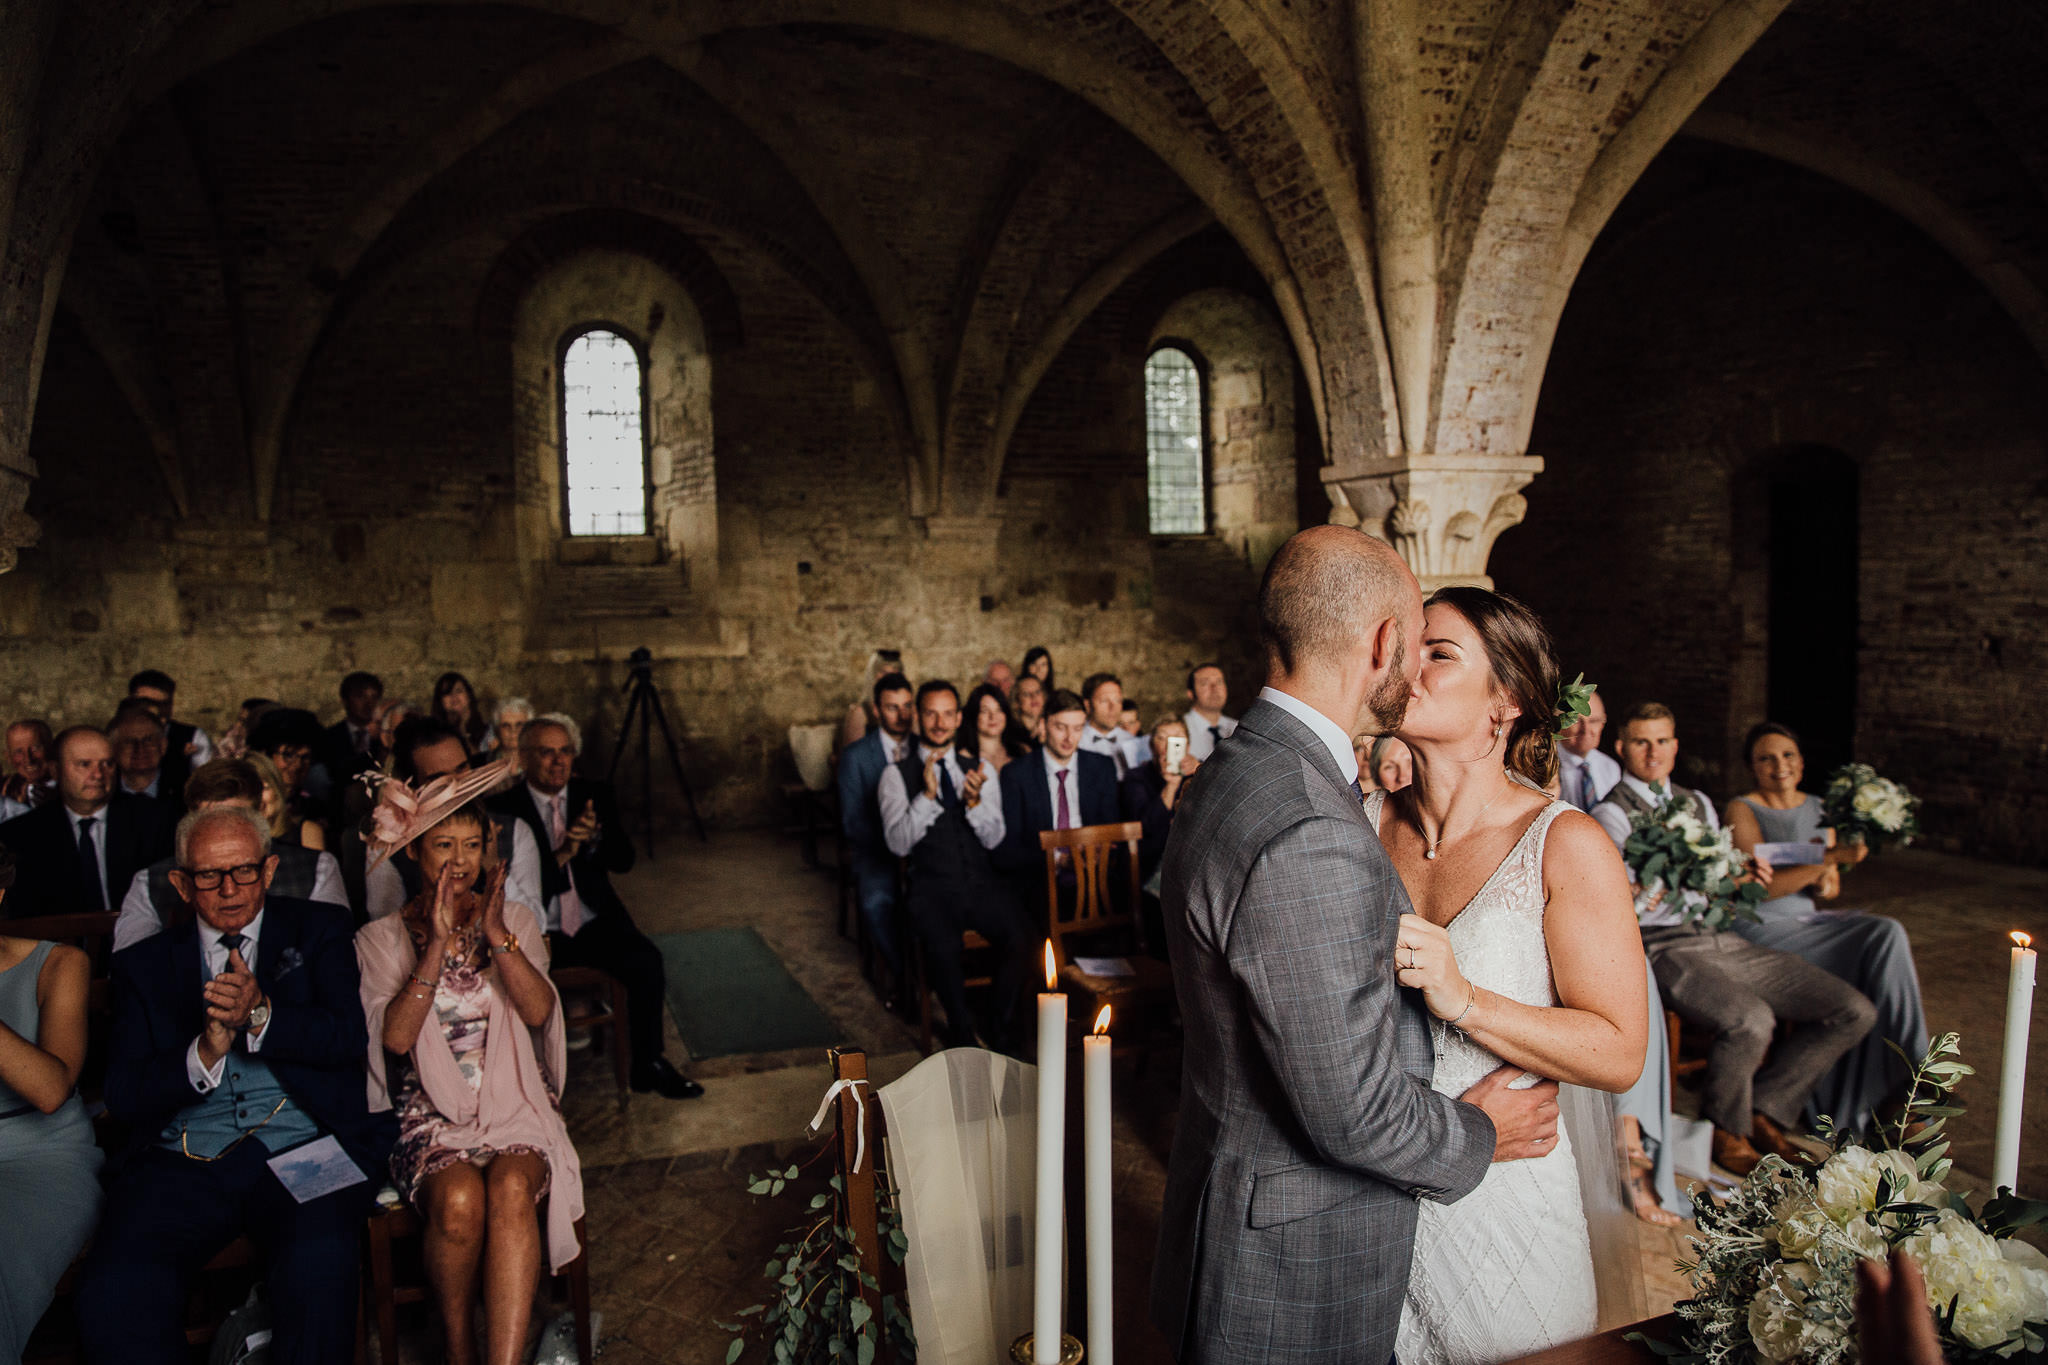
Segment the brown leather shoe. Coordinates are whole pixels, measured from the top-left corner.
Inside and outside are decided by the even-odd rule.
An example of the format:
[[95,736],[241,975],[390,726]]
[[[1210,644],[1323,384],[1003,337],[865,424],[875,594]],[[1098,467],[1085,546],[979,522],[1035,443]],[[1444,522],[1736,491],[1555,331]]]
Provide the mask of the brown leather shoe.
[[1806,1156],[1805,1150],[1792,1142],[1782,1128],[1761,1111],[1753,1114],[1753,1124],[1750,1142],[1753,1147],[1767,1153],[1776,1155],[1796,1164],[1805,1162]]
[[1762,1155],[1746,1138],[1717,1127],[1712,1132],[1711,1154],[1713,1163],[1739,1178],[1747,1176],[1762,1161]]

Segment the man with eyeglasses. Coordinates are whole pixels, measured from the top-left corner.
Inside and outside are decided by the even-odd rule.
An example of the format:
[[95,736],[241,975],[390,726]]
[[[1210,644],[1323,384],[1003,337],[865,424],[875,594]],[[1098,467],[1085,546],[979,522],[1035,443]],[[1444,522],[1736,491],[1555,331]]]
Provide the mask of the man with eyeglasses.
[[519,738],[524,780],[486,804],[497,817],[525,823],[539,854],[541,914],[549,936],[553,966],[594,968],[616,979],[626,990],[631,1089],[656,1093],[672,1099],[694,1099],[705,1093],[701,1084],[681,1073],[664,1055],[663,1012],[666,1007],[666,973],[660,949],[638,929],[609,877],[629,871],[636,858],[609,784],[573,775],[581,740],[572,718],[553,712],[527,722]]
[[[269,893],[278,865],[262,817],[238,805],[194,811],[177,826],[174,884],[196,917],[113,955],[114,1017],[105,1095],[109,1111],[130,1128],[131,1140],[111,1179],[105,1211],[79,1284],[79,1319],[88,1361],[170,1365],[185,1360],[184,1313],[190,1272],[244,1233],[263,1248],[276,1359],[338,1365],[353,1359],[359,1235],[397,1134],[394,1118],[367,1108],[365,1068],[369,1040],[349,917],[331,907]],[[348,1182],[338,1188],[310,1186],[294,1170],[335,1145],[340,1153],[322,1166]]]

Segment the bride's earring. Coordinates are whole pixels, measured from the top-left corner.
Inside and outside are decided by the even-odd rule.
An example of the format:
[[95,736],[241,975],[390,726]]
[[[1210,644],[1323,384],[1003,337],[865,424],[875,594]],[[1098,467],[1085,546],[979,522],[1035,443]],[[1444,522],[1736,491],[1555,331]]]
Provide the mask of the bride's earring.
[[1501,734],[1502,728],[1498,723],[1493,727],[1492,734],[1493,738],[1498,739]]

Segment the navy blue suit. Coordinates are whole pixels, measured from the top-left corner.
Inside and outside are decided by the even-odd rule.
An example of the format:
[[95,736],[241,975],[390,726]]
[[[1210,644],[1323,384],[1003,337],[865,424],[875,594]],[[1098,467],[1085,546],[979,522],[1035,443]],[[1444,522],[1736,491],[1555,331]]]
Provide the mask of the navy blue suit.
[[[157,1136],[200,1098],[187,1073],[187,1049],[204,1028],[203,969],[197,926],[189,920],[119,952],[111,959],[114,1021],[105,1094],[110,1114],[131,1126],[131,1141],[112,1180],[104,1217],[82,1277],[78,1305],[87,1358],[95,1362],[184,1362],[183,1316],[189,1272],[244,1232],[264,1247],[275,1332],[274,1360],[340,1365],[353,1357],[359,1245],[363,1219],[385,1179],[397,1127],[393,1114],[368,1112],[365,1076],[368,1040],[350,917],[338,908],[272,895],[266,898],[254,971],[274,1011],[259,1054],[294,1103],[336,1138],[368,1180],[301,1206],[270,1171],[260,1131],[209,1163],[157,1145]],[[245,1055],[239,1038],[225,1065]]]
[[[1038,834],[1058,827],[1043,749],[1007,764],[1000,776],[1005,824],[1004,838],[991,855],[996,868],[1016,884],[1033,921],[1040,920],[1045,904],[1044,857]],[[1119,790],[1114,761],[1104,755],[1076,752],[1074,780],[1078,785],[1072,817],[1072,827],[1118,823],[1122,820]]]
[[840,754],[837,777],[842,829],[846,839],[861,914],[873,944],[893,971],[901,967],[897,936],[898,862],[886,845],[878,801],[879,782],[889,764],[880,729],[872,728]]

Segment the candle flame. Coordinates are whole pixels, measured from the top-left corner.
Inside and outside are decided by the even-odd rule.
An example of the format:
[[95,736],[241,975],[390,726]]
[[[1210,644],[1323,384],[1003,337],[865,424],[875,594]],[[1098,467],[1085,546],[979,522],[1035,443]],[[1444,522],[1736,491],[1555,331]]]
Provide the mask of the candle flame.
[[1102,1036],[1108,1034],[1112,1011],[1111,1005],[1104,1005],[1098,1015],[1093,1028],[1093,1035]]
[[1044,953],[1044,963],[1046,987],[1048,992],[1055,991],[1057,984],[1057,977],[1055,959],[1052,945],[1049,939],[1045,942]]
[[2031,947],[2032,939],[2029,934],[2019,931],[2013,931],[2010,935],[2012,942],[2021,949],[2027,949]]

